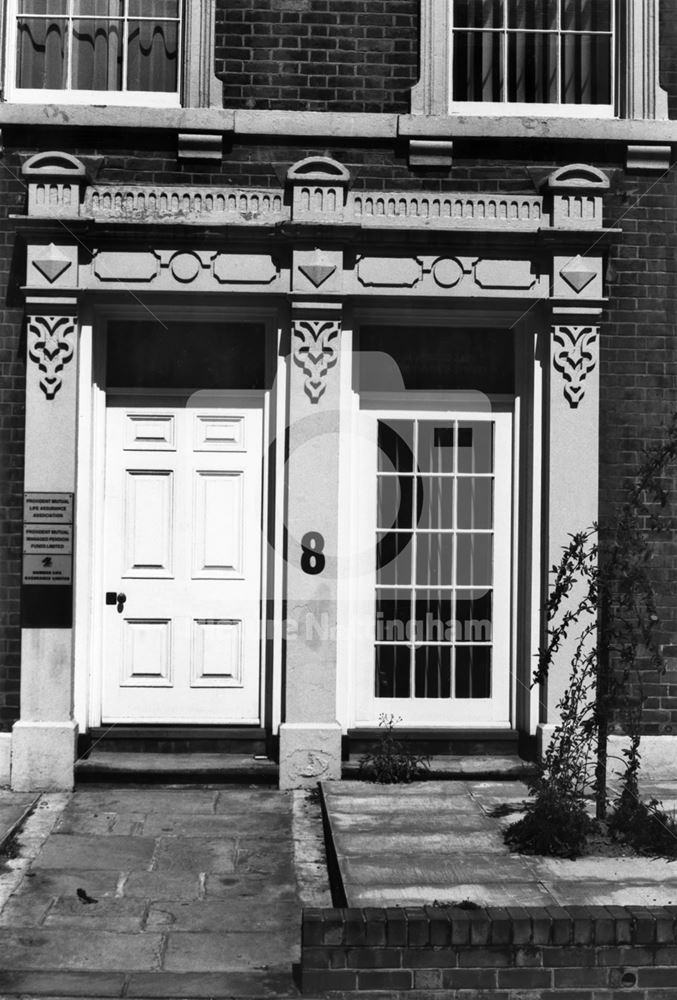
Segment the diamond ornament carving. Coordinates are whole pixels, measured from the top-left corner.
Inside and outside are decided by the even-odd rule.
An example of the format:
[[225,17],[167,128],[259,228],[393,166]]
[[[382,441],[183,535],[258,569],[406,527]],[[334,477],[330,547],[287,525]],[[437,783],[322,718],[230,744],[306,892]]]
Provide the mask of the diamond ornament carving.
[[591,269],[590,265],[585,263],[579,255],[566,265],[560,271],[560,275],[565,282],[578,294],[596,277],[597,273],[595,269]]
[[340,320],[316,320],[300,319],[294,320],[292,328],[294,361],[303,371],[305,378],[304,390],[313,405],[317,403],[326,390],[326,380],[329,369],[335,366],[338,360],[338,350],[341,325]]
[[598,328],[594,326],[555,326],[553,332],[553,364],[555,369],[562,374],[564,383],[563,392],[565,398],[574,410],[585,396],[585,379],[595,369],[597,362],[595,347],[598,335]]
[[53,243],[50,243],[46,250],[45,255],[33,260],[33,265],[47,281],[51,284],[72,265],[70,258],[65,255],[62,250]]
[[74,316],[29,316],[27,329],[28,337],[28,357],[39,367],[39,385],[48,400],[52,400],[62,385],[62,369],[73,358],[74,344],[71,338],[75,333],[76,325]]

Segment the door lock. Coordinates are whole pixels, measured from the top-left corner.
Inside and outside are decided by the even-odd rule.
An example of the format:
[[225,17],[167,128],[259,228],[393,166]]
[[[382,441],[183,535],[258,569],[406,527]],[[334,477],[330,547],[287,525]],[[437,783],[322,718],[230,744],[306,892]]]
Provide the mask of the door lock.
[[122,613],[127,598],[125,593],[110,592],[106,592],[105,599],[106,606],[117,606],[118,613]]

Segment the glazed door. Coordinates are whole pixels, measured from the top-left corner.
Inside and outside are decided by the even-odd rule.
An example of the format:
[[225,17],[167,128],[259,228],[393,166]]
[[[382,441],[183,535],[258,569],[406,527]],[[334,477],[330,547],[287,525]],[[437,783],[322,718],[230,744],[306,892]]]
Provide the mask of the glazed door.
[[355,719],[358,725],[374,725],[383,712],[401,718],[404,724],[430,726],[507,726],[510,718],[510,600],[512,415],[508,412],[471,413],[360,412],[362,442],[359,476],[366,499],[360,513],[361,621],[371,621],[371,641],[358,640]]
[[259,722],[262,462],[262,410],[259,400],[241,399],[212,407],[188,408],[184,405],[159,405],[150,400],[133,405],[118,405],[113,398],[107,409],[107,453],[105,495],[105,552],[104,664],[102,716],[103,722],[192,723],[255,723]]

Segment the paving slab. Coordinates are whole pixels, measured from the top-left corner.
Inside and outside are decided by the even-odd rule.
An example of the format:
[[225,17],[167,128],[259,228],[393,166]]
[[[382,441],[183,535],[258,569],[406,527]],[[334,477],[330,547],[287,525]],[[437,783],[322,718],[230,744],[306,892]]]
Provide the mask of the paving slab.
[[2,965],[5,971],[16,970],[113,971],[151,970],[160,968],[163,936],[157,933],[127,934],[89,928],[81,930],[72,928],[64,929],[39,928],[17,929],[0,928],[0,953],[2,957]]
[[[254,905],[252,897],[223,899],[205,898],[198,901],[170,900],[152,903],[148,909],[145,925],[146,929],[155,930],[232,932],[273,930],[280,927],[295,926],[298,918],[298,902],[294,899],[279,899],[268,905]],[[259,900],[265,891],[262,885]]]
[[0,852],[5,843],[22,824],[25,818],[37,804],[39,796],[32,794],[17,793],[6,790],[0,788]]
[[54,836],[48,840],[34,865],[35,868],[70,869],[136,870],[143,870],[150,868],[157,842],[152,838],[129,837],[112,835],[107,837],[63,834]]
[[[462,789],[447,782],[420,782],[405,786],[379,786],[361,782],[323,783],[322,787],[334,848],[348,906],[417,905],[453,901],[469,900],[480,905],[603,905],[607,904],[664,905],[677,902],[677,864],[665,859],[589,856],[573,860],[526,856],[512,853],[503,841],[502,830],[519,816],[520,807],[528,798],[528,788],[522,781],[468,781]],[[659,789],[665,800],[677,799],[677,784],[664,783]],[[498,808],[509,807],[509,815],[497,815]],[[656,792],[656,787],[641,790],[647,796]]]
[[166,949],[163,959],[163,966],[166,971],[184,972],[203,971],[237,971],[278,969],[289,968],[290,956],[294,962],[300,960],[300,934],[297,926],[291,926],[276,932],[253,933],[241,932],[232,934],[222,933],[168,933],[166,940]]
[[52,970],[46,972],[34,971],[0,971],[0,995],[28,997],[36,996],[83,997],[89,1000],[93,997],[122,997],[128,973],[120,972],[101,973],[91,972],[68,972]]
[[250,970],[246,972],[231,971],[224,973],[141,973],[130,975],[125,994],[125,998],[157,998],[161,1000],[188,1000],[192,998],[215,997],[250,997],[262,1000],[269,998],[299,997],[299,992],[287,973]]

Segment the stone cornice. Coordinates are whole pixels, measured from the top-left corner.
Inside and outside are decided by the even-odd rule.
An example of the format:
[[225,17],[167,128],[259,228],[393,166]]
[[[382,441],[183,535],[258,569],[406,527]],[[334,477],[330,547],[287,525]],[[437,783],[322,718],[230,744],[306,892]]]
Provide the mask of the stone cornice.
[[501,140],[546,140],[651,143],[677,143],[677,121],[573,118],[398,115],[393,114],[278,111],[255,111],[206,108],[182,109],[155,109],[134,107],[88,106],[65,104],[43,106],[0,102],[0,126],[52,127],[163,130],[230,133],[235,135],[365,140],[427,137],[432,139]]

